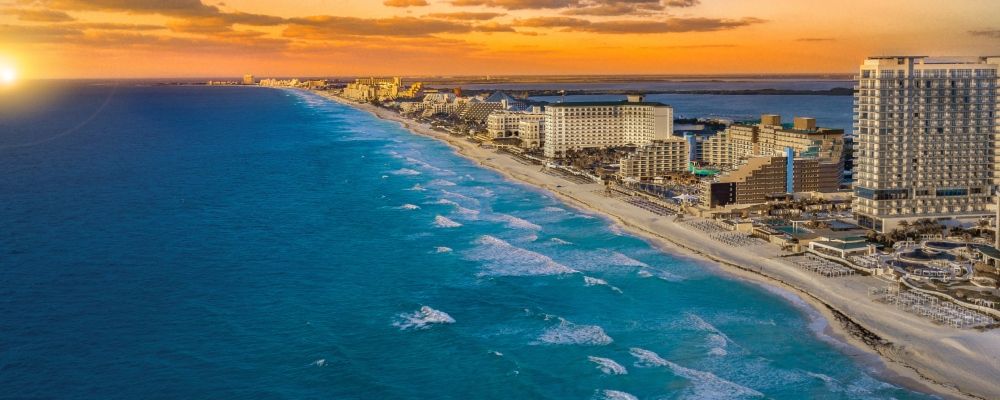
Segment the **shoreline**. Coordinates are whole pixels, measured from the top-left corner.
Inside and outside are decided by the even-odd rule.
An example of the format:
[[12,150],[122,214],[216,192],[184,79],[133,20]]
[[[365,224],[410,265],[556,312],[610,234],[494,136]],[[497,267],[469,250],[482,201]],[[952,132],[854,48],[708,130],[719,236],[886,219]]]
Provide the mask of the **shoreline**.
[[394,112],[366,104],[354,103],[331,94],[308,91],[321,97],[371,114],[381,119],[398,123],[411,133],[443,141],[460,156],[498,172],[506,178],[545,192],[574,207],[603,216],[662,251],[690,259],[725,276],[758,285],[784,298],[802,311],[811,322],[817,315],[826,326],[813,332],[823,340],[833,340],[840,350],[880,378],[906,388],[947,398],[1000,398],[1000,334],[995,331],[960,330],[935,325],[929,321],[867,299],[868,286],[886,286],[888,282],[872,277],[822,278],[781,262],[776,249],[756,249],[750,252],[726,246],[705,234],[615,199],[593,192],[604,187],[599,184],[576,184],[539,172],[536,166],[527,166],[516,161],[509,155],[482,148],[464,138],[437,131],[427,125],[404,117]]

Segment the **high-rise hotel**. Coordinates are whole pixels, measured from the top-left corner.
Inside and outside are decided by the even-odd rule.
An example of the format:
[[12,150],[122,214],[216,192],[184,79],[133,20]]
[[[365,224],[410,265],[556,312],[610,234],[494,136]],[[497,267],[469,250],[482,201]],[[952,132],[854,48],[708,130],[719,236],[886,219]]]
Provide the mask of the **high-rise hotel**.
[[666,140],[672,138],[673,124],[673,112],[670,106],[656,102],[645,102],[643,96],[630,94],[625,101],[599,102],[573,102],[549,104],[545,108],[545,121],[543,147],[545,157],[555,158],[564,157],[567,151],[591,148],[602,148],[631,145],[640,146],[649,144],[654,140]]
[[995,180],[997,127],[1000,120],[997,98],[999,57],[944,59],[909,56],[867,58],[861,66],[854,104],[855,131],[854,210],[860,225],[883,232],[890,231],[902,222],[920,219],[975,219],[991,215]]

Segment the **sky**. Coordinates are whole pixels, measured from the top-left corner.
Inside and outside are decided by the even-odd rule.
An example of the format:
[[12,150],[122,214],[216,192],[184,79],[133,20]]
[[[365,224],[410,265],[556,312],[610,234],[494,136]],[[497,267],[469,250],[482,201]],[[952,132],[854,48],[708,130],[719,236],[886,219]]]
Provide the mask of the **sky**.
[[628,0],[220,0],[0,0],[0,70],[28,79],[105,78],[237,77],[249,72],[258,77],[352,76],[357,75],[449,76],[454,75],[719,74],[852,73],[866,56],[897,54],[959,56],[1000,54],[1000,11],[995,0]]

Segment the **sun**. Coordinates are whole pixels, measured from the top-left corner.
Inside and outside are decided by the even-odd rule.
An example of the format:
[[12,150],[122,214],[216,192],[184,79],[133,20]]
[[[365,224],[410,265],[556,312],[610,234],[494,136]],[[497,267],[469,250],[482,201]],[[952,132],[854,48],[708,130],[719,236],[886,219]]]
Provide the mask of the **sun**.
[[9,68],[3,68],[0,72],[0,83],[9,85],[14,83],[17,77],[16,69]]

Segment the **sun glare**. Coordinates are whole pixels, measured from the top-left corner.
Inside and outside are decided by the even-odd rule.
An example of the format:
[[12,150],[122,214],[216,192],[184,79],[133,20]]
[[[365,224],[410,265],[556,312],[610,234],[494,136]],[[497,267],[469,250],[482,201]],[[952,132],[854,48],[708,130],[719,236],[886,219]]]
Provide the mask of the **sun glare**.
[[8,85],[14,83],[17,77],[16,71],[12,68],[3,68],[0,74],[0,82]]

